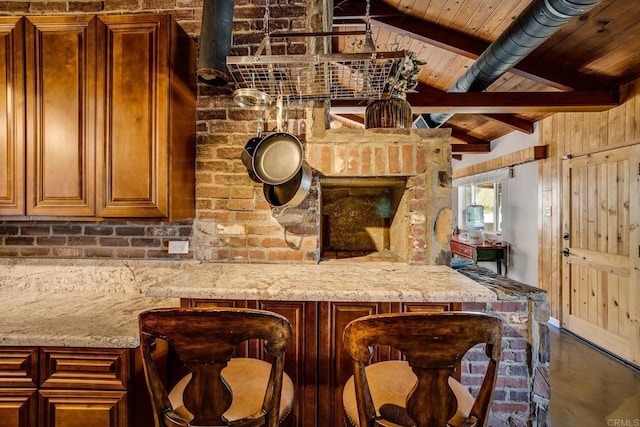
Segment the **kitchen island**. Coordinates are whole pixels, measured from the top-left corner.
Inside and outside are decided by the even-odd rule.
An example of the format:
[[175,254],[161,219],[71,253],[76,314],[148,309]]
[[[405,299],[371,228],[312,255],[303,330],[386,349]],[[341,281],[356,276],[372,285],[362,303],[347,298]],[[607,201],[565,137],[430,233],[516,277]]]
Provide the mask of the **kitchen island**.
[[[479,304],[479,308],[496,301],[496,293],[446,266],[415,266],[398,263],[362,263],[331,261],[315,264],[204,264],[150,286],[146,294],[151,297],[181,298],[182,306],[199,307],[227,307],[256,308],[277,312],[288,318],[294,330],[293,338],[285,357],[285,369],[296,385],[295,426],[342,426],[342,385],[352,373],[352,363],[342,346],[342,331],[351,320],[370,314],[415,311],[442,311],[463,308],[462,304]],[[262,358],[266,357],[260,344],[251,344],[238,349],[238,355]],[[377,353],[375,360],[397,359],[401,356],[395,350]]]

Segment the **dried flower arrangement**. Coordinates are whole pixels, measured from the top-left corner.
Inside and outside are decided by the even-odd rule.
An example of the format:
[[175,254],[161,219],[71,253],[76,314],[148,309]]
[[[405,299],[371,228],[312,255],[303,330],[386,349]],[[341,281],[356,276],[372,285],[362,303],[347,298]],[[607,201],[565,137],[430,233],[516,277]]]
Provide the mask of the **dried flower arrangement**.
[[418,84],[418,79],[422,66],[426,64],[426,62],[418,59],[416,53],[411,51],[406,51],[405,59],[396,66],[401,69],[392,69],[391,74],[390,72],[389,87],[391,88],[390,97],[402,99],[406,99],[407,92],[416,88]]

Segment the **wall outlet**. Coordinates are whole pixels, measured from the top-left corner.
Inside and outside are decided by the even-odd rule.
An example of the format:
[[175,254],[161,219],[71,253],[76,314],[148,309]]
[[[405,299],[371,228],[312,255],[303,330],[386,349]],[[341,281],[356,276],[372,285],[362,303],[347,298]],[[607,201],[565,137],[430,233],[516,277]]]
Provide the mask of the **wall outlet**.
[[187,241],[169,241],[168,244],[168,253],[171,254],[187,254],[189,250],[189,242]]

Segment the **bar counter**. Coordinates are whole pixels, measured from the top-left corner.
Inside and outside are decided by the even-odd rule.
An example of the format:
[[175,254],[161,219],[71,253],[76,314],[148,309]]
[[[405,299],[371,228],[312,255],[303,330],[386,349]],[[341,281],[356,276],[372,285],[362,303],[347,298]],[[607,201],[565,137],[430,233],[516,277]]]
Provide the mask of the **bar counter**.
[[414,266],[397,263],[343,263],[338,261],[315,264],[204,264],[154,284],[147,291],[147,296],[177,298],[233,299],[275,301],[391,302],[496,302],[496,293],[446,266]]

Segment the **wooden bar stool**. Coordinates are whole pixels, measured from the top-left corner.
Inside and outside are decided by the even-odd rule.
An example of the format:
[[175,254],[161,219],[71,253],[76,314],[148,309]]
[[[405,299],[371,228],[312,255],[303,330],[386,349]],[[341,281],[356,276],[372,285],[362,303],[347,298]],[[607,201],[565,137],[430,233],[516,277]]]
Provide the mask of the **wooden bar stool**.
[[[144,370],[154,410],[156,426],[163,427],[182,426],[264,426],[275,427],[288,416],[293,406],[294,392],[292,380],[284,373],[284,355],[291,338],[291,326],[287,319],[275,313],[260,310],[225,308],[206,309],[172,308],[151,310],[140,314],[139,323]],[[189,373],[184,377],[169,391],[165,388],[152,354],[156,339],[163,339],[173,349]],[[249,339],[264,340],[266,352],[272,357],[271,363],[251,358],[231,358],[236,346]]]
[[[343,398],[346,425],[365,427],[379,426],[402,427],[486,426],[495,387],[501,350],[503,322],[499,317],[484,313],[460,312],[430,313],[412,312],[365,316],[355,320],[346,326],[343,337],[346,350],[353,360],[354,374],[345,384]],[[472,346],[485,343],[485,352],[489,359],[486,373],[483,382],[476,398],[454,378],[462,358]],[[376,346],[386,345],[401,351],[406,361],[387,361],[369,364]]]

